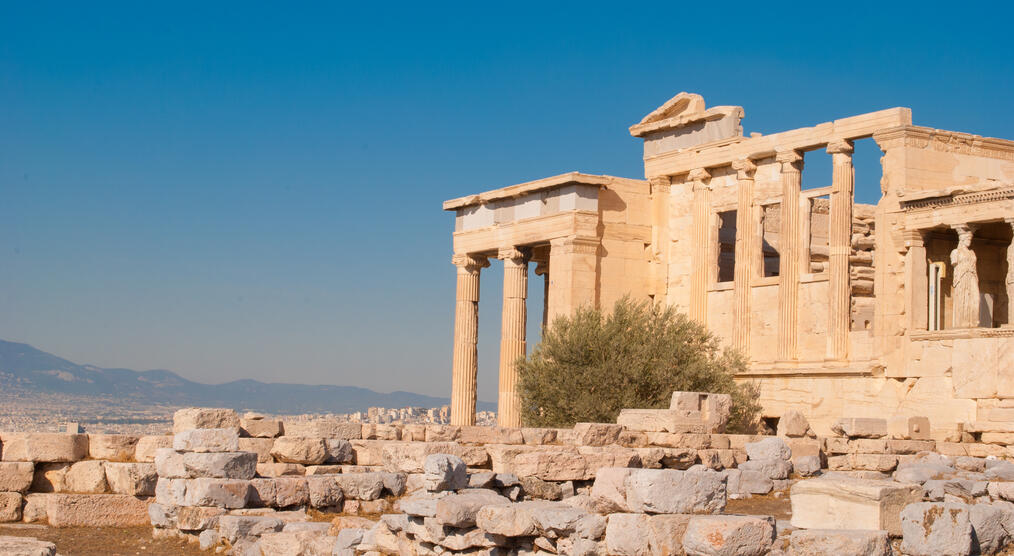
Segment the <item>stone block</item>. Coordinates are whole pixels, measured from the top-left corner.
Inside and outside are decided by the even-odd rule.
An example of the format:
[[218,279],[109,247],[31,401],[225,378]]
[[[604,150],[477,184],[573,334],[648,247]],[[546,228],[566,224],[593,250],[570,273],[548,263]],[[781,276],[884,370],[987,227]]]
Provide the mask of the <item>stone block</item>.
[[451,494],[436,500],[435,520],[442,525],[460,528],[471,527],[475,525],[476,516],[480,508],[489,505],[509,505],[511,501],[492,490],[484,489],[467,489],[458,494]]
[[890,481],[856,479],[839,476],[825,477],[800,481],[791,486],[792,526],[805,529],[851,529],[886,530],[892,535],[901,535],[900,511],[907,505],[922,500],[923,488],[910,484],[901,484]]
[[282,435],[283,430],[282,425],[282,421],[277,419],[240,419],[240,434],[245,437],[264,438],[274,438]]
[[48,517],[46,512],[47,498],[51,494],[35,493],[24,494],[24,503],[22,509],[22,521],[29,523],[47,522]]
[[173,422],[173,433],[177,434],[188,430],[197,429],[239,429],[240,425],[239,417],[234,410],[221,408],[197,408],[193,407],[181,409],[175,412]]
[[466,444],[506,444],[510,445],[523,444],[524,440],[523,434],[520,428],[491,427],[485,426],[464,426],[459,428],[458,442]]
[[186,504],[186,496],[187,480],[178,478],[171,479],[159,477],[156,483],[155,496],[155,501],[160,504],[166,506],[180,506]]
[[665,470],[637,469],[632,470],[624,482],[627,507],[633,512],[683,514],[700,513],[715,513],[724,510],[727,500],[727,479],[724,473],[698,468],[693,468],[686,471],[663,469]]
[[134,456],[134,461],[145,463],[153,463],[155,460],[156,451],[161,448],[171,448],[173,438],[169,435],[160,435],[156,436],[140,436],[135,447]]
[[312,508],[340,508],[344,499],[343,491],[336,480],[337,476],[315,476],[306,478],[309,502]]
[[56,545],[50,542],[44,541],[29,537],[11,536],[0,536],[0,553],[9,556],[56,556]]
[[881,438],[887,436],[887,420],[880,418],[842,418],[832,425],[832,431],[841,436],[852,438]]
[[320,534],[313,531],[306,531],[286,532],[280,532],[264,533],[260,538],[259,544],[262,555],[281,556],[330,555],[334,547],[335,538]]
[[158,477],[155,463],[140,463],[106,462],[104,466],[107,484],[111,492],[118,494],[125,494],[137,496],[154,496]]
[[423,467],[424,472],[423,485],[426,490],[432,491],[455,490],[467,487],[468,483],[467,469],[463,459],[447,454],[434,454],[426,457]]
[[821,459],[817,456],[800,456],[802,457],[793,458],[792,462],[794,471],[801,477],[810,477],[819,474],[821,467]]
[[201,477],[239,479],[253,479],[257,470],[257,455],[252,452],[236,452],[192,452],[183,454],[183,464],[189,477]]
[[544,428],[522,428],[521,431],[524,444],[531,445],[545,445],[554,443],[557,438],[557,433],[556,429]]
[[750,460],[763,460],[765,461],[778,459],[785,460],[791,459],[792,452],[785,440],[778,437],[769,437],[755,442],[749,442],[745,444],[744,448]]
[[14,522],[21,521],[22,517],[22,508],[23,498],[21,493],[15,492],[0,492],[0,522]]
[[773,480],[778,479],[787,479],[791,474],[793,467],[790,461],[783,459],[771,459],[767,460],[749,460],[737,466],[742,472],[755,471],[765,477]]
[[777,435],[781,437],[798,437],[813,436],[813,432],[806,417],[800,412],[795,410],[788,410],[779,419],[777,429]]
[[958,555],[964,556],[972,553],[973,543],[973,531],[969,515],[968,507],[962,504],[949,504],[929,502],[921,502],[908,505],[901,512],[901,526],[903,535],[902,550],[905,554],[915,556]]
[[176,528],[179,506],[168,506],[160,504],[156,502],[151,502],[148,506],[148,512],[151,523],[153,527],[162,529],[171,528]]
[[176,451],[170,448],[160,448],[156,450],[154,462],[158,476],[164,478],[188,478],[189,474],[184,464],[184,453]]
[[216,528],[220,517],[224,515],[227,510],[217,507],[198,507],[185,506],[177,508],[176,525],[178,529],[185,531],[198,531]]
[[274,461],[270,453],[274,443],[274,439],[270,438],[246,438],[242,437],[238,439],[238,447],[240,451],[253,452],[257,454],[257,459],[258,463],[266,463]]
[[401,496],[406,490],[407,478],[405,474],[401,473],[380,472],[380,474],[385,490],[390,494],[394,496]]
[[887,531],[879,530],[808,529],[792,531],[790,538],[790,546],[791,554],[801,556],[850,555],[877,556],[891,556],[892,552]]
[[108,488],[103,461],[96,460],[78,461],[71,465],[64,478],[64,489],[68,492],[78,493],[99,494],[107,492]]
[[306,475],[306,467],[300,464],[290,463],[256,463],[256,475],[260,477],[302,476]]
[[276,439],[270,453],[278,462],[317,465],[325,463],[328,458],[327,446],[323,438],[284,436]]
[[[615,513],[608,516],[605,538],[606,549],[610,555],[627,556],[644,556],[652,553],[649,544],[650,535],[649,518],[648,514],[634,513]],[[680,552],[672,552],[677,555]]]
[[305,505],[309,502],[309,493],[306,478],[284,477],[273,479],[275,488],[275,503],[277,507],[285,507]]
[[528,499],[536,499],[549,500],[553,501],[562,499],[563,495],[562,487],[557,483],[544,481],[536,477],[520,477],[521,486],[525,496]]
[[588,516],[587,512],[561,502],[537,501],[527,501],[503,505],[498,504],[482,506],[475,518],[477,527],[490,534],[508,537],[541,535],[556,538],[572,535],[581,525],[584,517]]
[[0,462],[0,492],[18,492],[23,494],[28,491],[33,481],[35,466],[32,462]]
[[185,452],[229,452],[238,450],[238,429],[219,428],[217,429],[189,429],[176,433],[173,438],[173,449]]
[[275,481],[272,479],[259,478],[250,480],[250,489],[248,492],[248,504],[253,507],[272,507],[276,505],[276,488]]
[[134,460],[136,447],[140,437],[134,435],[112,434],[88,434],[88,457],[92,459],[99,459],[117,462],[126,462]]
[[327,462],[333,464],[343,464],[355,462],[355,453],[351,444],[348,440],[340,439],[326,439]]
[[900,440],[930,440],[930,423],[928,418],[924,417],[907,417],[899,416],[887,419],[887,434],[889,438]]
[[80,434],[48,433],[2,433],[0,437],[0,444],[3,448],[0,454],[2,461],[12,462],[29,461],[38,463],[43,462],[74,462],[84,459],[88,452],[88,435]]
[[936,442],[929,440],[892,440],[886,440],[886,451],[891,454],[908,455],[917,454],[921,452],[934,451]]
[[269,516],[222,515],[218,520],[218,531],[222,538],[233,544],[243,537],[259,537],[266,533],[282,531],[285,524],[281,519]]
[[[381,497],[385,484],[385,477],[389,474],[379,473],[349,473],[334,476],[334,480],[340,487],[344,493],[346,498],[362,500],[375,500]],[[396,488],[398,485],[391,485]]]
[[232,509],[245,507],[250,485],[249,480],[208,478],[186,479],[185,505],[192,506],[204,506],[226,508]]
[[589,423],[577,423],[573,428],[574,437],[573,440],[574,444],[581,446],[606,446],[611,444],[615,444],[624,427],[617,424]]
[[358,423],[343,422],[336,419],[317,419],[308,421],[287,421],[283,423],[284,436],[289,436],[313,438],[335,438],[349,440],[362,438],[362,425]]
[[1007,508],[991,504],[976,504],[968,506],[970,523],[974,532],[973,547],[973,553],[986,554],[992,554],[1000,551],[1010,539],[1010,534],[1014,529],[1014,508]]
[[451,494],[447,492],[418,492],[410,496],[402,498],[397,502],[396,506],[399,511],[412,516],[423,517],[435,517],[438,499]]
[[50,525],[54,527],[126,527],[150,525],[146,500],[128,495],[111,494],[106,495],[62,494],[52,494],[47,497],[46,511]]
[[767,516],[750,516],[714,515],[712,516],[695,516],[689,520],[683,539],[683,548],[688,555],[729,556],[759,556],[768,553],[776,537],[774,518]]

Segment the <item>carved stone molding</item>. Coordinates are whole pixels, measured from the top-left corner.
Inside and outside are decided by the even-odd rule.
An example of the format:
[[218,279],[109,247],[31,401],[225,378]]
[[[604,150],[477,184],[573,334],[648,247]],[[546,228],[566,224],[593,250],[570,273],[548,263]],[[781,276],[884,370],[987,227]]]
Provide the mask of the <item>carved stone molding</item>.
[[776,161],[782,164],[782,170],[785,171],[791,169],[798,171],[801,169],[797,166],[803,161],[803,157],[797,150],[792,149],[786,150],[778,151],[775,157]]
[[688,173],[688,178],[693,184],[693,190],[704,189],[711,189],[710,183],[711,175],[705,168],[695,168]]
[[747,158],[741,158],[743,159],[738,159],[732,162],[731,166],[737,173],[737,179],[742,180],[753,179],[757,167],[753,161]]
[[581,254],[597,255],[600,243],[597,238],[567,237],[569,238],[560,238],[551,240],[551,252],[566,254],[570,253]]
[[846,140],[837,140],[831,142],[827,145],[826,152],[830,154],[850,154],[854,151],[854,147],[852,143]]
[[648,179],[651,188],[651,192],[654,193],[658,192],[663,193],[669,193],[671,186],[671,177],[667,175],[657,176]]
[[1007,187],[1007,188],[989,191],[955,195],[943,197],[939,197],[909,201],[902,201],[900,205],[902,209],[907,211],[922,210],[930,210],[952,206],[969,205],[981,203],[988,203],[1010,199],[1014,199],[1014,187]]
[[530,255],[527,249],[516,247],[508,247],[498,249],[497,258],[517,265],[523,264],[527,262]]
[[458,267],[461,267],[471,272],[478,271],[479,269],[489,267],[490,263],[487,257],[482,255],[466,254],[454,254],[452,257],[452,264]]
[[940,152],[963,154],[1005,160],[1014,161],[1014,142],[1000,139],[989,138],[971,134],[911,126],[905,126],[875,133],[873,137],[882,150],[886,150],[903,146],[934,150]]

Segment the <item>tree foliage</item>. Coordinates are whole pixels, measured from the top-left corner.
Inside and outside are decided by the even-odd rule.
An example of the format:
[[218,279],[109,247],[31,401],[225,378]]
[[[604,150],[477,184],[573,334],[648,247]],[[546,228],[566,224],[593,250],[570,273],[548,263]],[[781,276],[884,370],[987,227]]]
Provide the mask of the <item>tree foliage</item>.
[[667,408],[674,390],[731,394],[733,404],[729,431],[751,431],[759,418],[758,392],[752,384],[734,382],[734,374],[746,370],[745,361],[739,353],[721,347],[716,337],[704,327],[672,308],[645,302],[635,302],[626,297],[617,302],[609,314],[585,306],[569,317],[560,317],[554,321],[528,359],[519,360],[519,394],[521,398],[523,420],[526,426],[547,427],[567,427],[579,422],[614,422],[622,408]]

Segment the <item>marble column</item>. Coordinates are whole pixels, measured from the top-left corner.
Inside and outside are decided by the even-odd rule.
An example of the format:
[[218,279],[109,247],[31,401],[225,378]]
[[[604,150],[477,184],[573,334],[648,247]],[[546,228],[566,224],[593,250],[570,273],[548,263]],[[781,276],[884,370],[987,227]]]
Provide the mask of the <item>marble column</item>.
[[690,302],[690,317],[699,323],[707,324],[707,290],[710,277],[711,230],[712,226],[710,174],[704,168],[696,168],[689,173],[688,179],[692,181],[693,199],[693,207],[691,240],[693,245]]
[[528,274],[528,254],[516,247],[501,249],[497,257],[503,261],[504,270],[503,306],[500,353],[498,413],[498,425],[502,427],[521,427],[520,405],[516,390],[518,376],[516,362],[526,355],[526,305]]
[[550,267],[548,297],[548,326],[558,317],[571,315],[579,306],[597,306],[597,275],[599,240],[595,238],[575,237],[554,238],[550,242],[549,261]]
[[[1013,238],[1007,249],[1007,270],[1005,279],[1005,283],[1007,298],[1007,327],[1014,326],[1014,240]],[[1008,218],[1004,220],[1012,229],[1012,233],[1014,233],[1014,218]]]
[[536,265],[533,271],[535,275],[543,277],[544,294],[543,299],[543,308],[542,327],[544,331],[549,323],[549,303],[550,283],[549,264],[548,260],[536,261]]
[[980,303],[979,286],[977,272],[977,258],[971,247],[973,236],[973,229],[967,224],[952,226],[958,234],[958,246],[950,254],[953,275],[952,300],[953,328],[973,328],[980,326]]
[[905,273],[906,310],[909,316],[908,329],[912,331],[928,330],[929,326],[928,312],[929,294],[928,261],[924,238],[921,230],[907,230],[902,233],[905,250]]
[[751,280],[756,241],[753,236],[755,229],[752,220],[755,164],[750,159],[741,159],[733,162],[732,166],[737,172],[738,201],[737,208],[735,247],[734,288],[734,315],[733,346],[744,354],[749,360],[750,345]]
[[670,176],[657,176],[649,179],[651,194],[650,198],[652,209],[651,252],[650,259],[651,279],[652,283],[649,290],[656,300],[663,300],[667,292],[668,266],[669,262],[668,251],[670,243],[668,209],[670,200],[671,180]]
[[843,361],[848,359],[849,335],[851,316],[851,293],[849,259],[851,252],[851,239],[854,185],[854,171],[852,159],[853,144],[842,139],[829,144],[826,149],[832,156],[832,192],[830,197],[829,248],[829,288],[828,355],[831,360]]
[[486,256],[455,254],[451,260],[457,268],[457,279],[453,358],[452,369],[451,425],[474,425],[476,412],[477,345],[478,311],[480,276],[481,269],[490,265]]
[[776,159],[781,165],[782,196],[781,201],[781,222],[779,242],[779,273],[777,351],[777,358],[781,361],[793,361],[798,359],[798,315],[800,239],[799,214],[799,204],[803,155],[794,150],[777,152]]

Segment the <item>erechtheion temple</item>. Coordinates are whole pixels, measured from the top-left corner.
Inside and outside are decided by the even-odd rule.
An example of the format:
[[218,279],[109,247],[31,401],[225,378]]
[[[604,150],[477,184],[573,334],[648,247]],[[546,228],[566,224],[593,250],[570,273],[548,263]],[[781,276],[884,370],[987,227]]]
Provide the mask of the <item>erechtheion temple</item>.
[[[644,145],[645,180],[569,173],[446,201],[443,209],[456,212],[453,246],[457,288],[453,362],[452,423],[472,424],[476,397],[478,285],[481,271],[497,259],[504,269],[503,316],[499,378],[499,424],[520,426],[513,362],[526,351],[526,297],[529,269],[545,279],[544,324],[585,304],[607,308],[624,295],[670,304],[702,323],[749,358],[749,372],[740,378],[758,383],[766,416],[777,416],[792,408],[802,411],[822,434],[841,416],[929,417],[935,438],[964,433],[1014,434],[1014,257],[1014,142],[913,125],[910,109],[894,108],[768,135],[743,133],[741,106],[706,107],[701,95],[680,93],[629,129]],[[853,143],[871,137],[883,152],[880,201],[874,206],[854,202]],[[802,183],[804,154],[824,150],[832,159],[830,174],[813,183]]]

